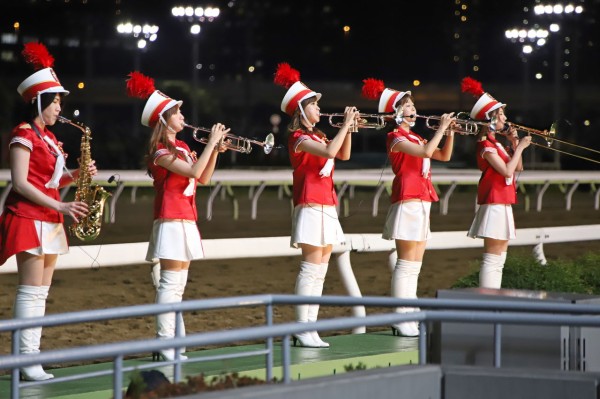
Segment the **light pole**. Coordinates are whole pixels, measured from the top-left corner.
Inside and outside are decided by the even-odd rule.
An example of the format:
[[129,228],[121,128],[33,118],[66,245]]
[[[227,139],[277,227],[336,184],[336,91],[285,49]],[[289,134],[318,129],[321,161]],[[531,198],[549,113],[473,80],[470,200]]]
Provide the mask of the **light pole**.
[[[134,55],[134,66],[132,70],[139,71],[141,67],[141,52],[146,51],[148,43],[156,41],[159,28],[157,25],[151,25],[147,24],[141,25],[129,22],[119,23],[116,27],[118,34],[123,36],[129,38],[135,42],[136,48],[133,49]],[[140,110],[140,105],[137,101],[134,103],[133,114],[133,123],[132,136],[136,138],[140,136],[140,128],[139,117],[141,113]]]
[[191,40],[192,46],[192,86],[190,96],[192,107],[191,111],[192,115],[191,119],[193,125],[198,126],[198,102],[199,98],[198,93],[199,71],[202,67],[200,60],[199,35],[201,31],[201,23],[206,23],[213,22],[220,14],[220,9],[216,7],[187,6],[179,5],[172,8],[172,15],[180,20],[188,23],[190,27]]

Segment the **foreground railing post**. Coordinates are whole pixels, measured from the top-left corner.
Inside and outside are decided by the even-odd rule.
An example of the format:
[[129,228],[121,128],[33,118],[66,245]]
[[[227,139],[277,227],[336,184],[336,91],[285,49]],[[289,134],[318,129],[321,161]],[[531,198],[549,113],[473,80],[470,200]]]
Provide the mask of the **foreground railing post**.
[[[20,372],[19,368],[13,368],[11,372],[11,399],[18,399],[20,396],[20,389],[19,385],[20,377]],[[20,351],[20,336],[21,330],[17,329],[12,332],[12,355],[18,355]]]
[[[271,382],[273,379],[273,360],[274,362],[273,355],[273,336],[267,337],[266,348],[268,352],[266,356],[266,378],[267,382]],[[273,326],[273,316],[272,311],[273,305],[270,303],[266,305],[265,313],[266,311],[266,323],[268,327]]]
[[427,324],[425,320],[419,323],[419,364],[424,366],[427,362],[426,342],[427,338]]
[[122,399],[123,375],[122,369],[123,367],[123,355],[119,355],[114,359],[113,372],[113,395],[114,399]]
[[501,366],[501,330],[502,328],[501,324],[494,324],[494,367],[496,368],[500,368]]
[[282,362],[283,378],[283,382],[286,384],[291,382],[290,371],[291,356],[290,349],[290,336],[291,335],[287,334],[283,336],[282,345]]

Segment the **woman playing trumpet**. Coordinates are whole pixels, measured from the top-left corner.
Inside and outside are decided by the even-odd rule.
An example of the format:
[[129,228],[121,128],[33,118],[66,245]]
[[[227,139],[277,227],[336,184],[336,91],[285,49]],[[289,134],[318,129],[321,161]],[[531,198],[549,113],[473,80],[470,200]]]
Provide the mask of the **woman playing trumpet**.
[[[148,172],[154,180],[153,184],[156,191],[154,206],[154,222],[146,258],[147,262],[160,263],[160,277],[157,286],[156,303],[170,303],[181,302],[187,281],[191,261],[204,257],[200,234],[197,224],[197,213],[195,198],[197,182],[208,184],[214,171],[221,140],[230,130],[220,123],[213,125],[204,150],[198,158],[183,141],[177,140],[176,135],[185,127],[184,118],[180,109],[182,102],[170,98],[154,88],[154,81],[138,72],[132,72],[127,83],[128,94],[133,97],[148,98],[142,114],[141,123],[153,129],[147,157]],[[175,334],[175,313],[159,314],[156,321],[157,336],[162,339],[173,338]],[[166,360],[173,360],[178,355],[184,360],[186,357],[175,353],[174,349],[160,351],[158,356]],[[183,320],[179,320],[180,333],[185,334]]]
[[[416,117],[416,109],[410,91],[402,92],[384,87],[383,81],[372,79],[365,79],[362,91],[364,97],[371,99],[379,99],[379,112],[384,113],[393,112],[396,126],[387,136],[387,153],[395,175],[392,187],[391,207],[389,209],[383,233],[383,239],[395,240],[396,245],[397,259],[392,275],[391,290],[394,297],[412,299],[417,297],[417,286],[427,241],[430,237],[430,211],[432,202],[439,200],[431,181],[430,160],[449,161],[453,150],[453,132],[451,128],[454,120],[453,113],[442,115],[438,129],[432,139],[427,141],[412,131]],[[392,326],[393,333],[405,336],[417,336],[419,331],[418,322],[404,322]],[[412,308],[398,308],[397,312],[404,313],[416,310]],[[446,139],[442,148],[437,148],[445,135]]]
[[[302,260],[296,281],[295,294],[305,296],[321,296],[333,245],[343,243],[345,239],[336,210],[337,198],[333,181],[334,158],[348,161],[351,151],[351,127],[356,121],[358,113],[355,107],[346,107],[343,125],[332,140],[328,140],[324,133],[314,127],[320,119],[318,100],[322,97],[320,93],[316,93],[300,82],[299,72],[283,62],[278,67],[275,77],[275,83],[288,88],[280,108],[292,118],[288,128],[289,132],[288,149],[293,170],[293,194],[294,208],[292,224],[291,245],[302,250]],[[311,331],[294,335],[294,346],[298,341],[302,347],[330,347],[320,337],[316,331]],[[298,305],[296,309],[296,319],[298,323],[316,322],[320,305]]]
[[514,172],[523,170],[522,159],[522,152],[531,144],[531,136],[526,136],[519,140],[517,133],[514,129],[509,129],[507,136],[511,146],[507,149],[496,140],[496,133],[505,130],[507,118],[504,111],[506,105],[499,102],[481,88],[481,83],[468,77],[462,80],[462,91],[472,94],[479,98],[471,112],[471,118],[477,120],[489,120],[489,124],[481,129],[478,135],[477,148],[477,160],[478,166],[482,173],[478,186],[478,193],[477,202],[479,206],[474,219],[468,233],[469,238],[484,238],[484,250],[479,277],[479,283],[481,287],[490,288],[501,288],[503,269],[507,254],[509,240],[516,237],[513,213],[511,205],[516,203],[516,183],[514,177]]

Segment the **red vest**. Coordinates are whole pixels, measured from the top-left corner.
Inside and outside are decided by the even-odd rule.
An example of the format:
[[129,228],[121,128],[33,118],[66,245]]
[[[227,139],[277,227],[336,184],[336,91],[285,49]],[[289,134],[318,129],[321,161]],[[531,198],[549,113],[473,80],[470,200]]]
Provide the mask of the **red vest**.
[[487,136],[487,139],[477,142],[477,161],[479,169],[482,171],[478,186],[478,204],[512,204],[516,203],[516,184],[514,176],[510,184],[506,184],[506,178],[495,170],[484,157],[485,152],[491,151],[497,153],[504,162],[508,163],[511,158],[502,145],[495,140]]
[[[46,188],[45,185],[52,177],[54,170],[56,159],[48,144],[41,138],[36,133],[32,128],[25,123],[21,123],[11,133],[11,144],[18,143],[28,147],[30,151],[29,167],[27,180],[40,191],[46,195],[60,202],[59,190],[56,188]],[[10,191],[5,203],[6,209],[21,217],[49,222],[58,223],[63,223],[63,215],[58,211],[36,204],[13,190]],[[48,136],[54,143],[58,145],[57,139],[48,129],[44,128],[43,130],[38,128],[43,136]]]
[[[149,162],[148,167],[153,178],[153,185],[156,192],[154,204],[154,219],[174,219],[197,220],[197,212],[195,200],[196,194],[195,187],[192,196],[185,196],[184,192],[189,183],[189,178],[172,172],[161,166],[155,164],[156,160],[162,156],[171,156],[163,144],[159,144],[152,160]],[[176,139],[175,144],[176,147],[184,148],[185,151],[178,150],[177,158],[188,163],[187,154],[191,151],[185,142]]]
[[438,196],[431,182],[431,172],[430,169],[424,177],[422,172],[424,158],[414,156],[401,152],[392,152],[392,147],[399,141],[409,141],[423,146],[427,142],[412,131],[407,132],[399,127],[393,131],[388,133],[386,146],[389,158],[395,177],[393,181],[391,203],[412,199],[418,199],[429,202],[435,202],[439,200]]
[[296,147],[304,140],[312,140],[318,142],[325,143],[326,138],[316,133],[312,133],[298,130],[289,136],[288,143],[289,156],[293,170],[293,199],[294,205],[313,203],[324,205],[337,205],[338,202],[333,181],[333,169],[329,177],[322,177],[318,174],[325,164],[327,160],[326,158],[313,155],[303,151],[299,152],[295,151]]

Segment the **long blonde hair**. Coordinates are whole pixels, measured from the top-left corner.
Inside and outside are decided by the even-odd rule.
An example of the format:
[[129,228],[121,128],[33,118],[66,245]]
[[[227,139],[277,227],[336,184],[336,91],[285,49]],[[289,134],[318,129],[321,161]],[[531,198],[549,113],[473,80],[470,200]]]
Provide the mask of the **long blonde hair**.
[[[172,155],[171,162],[175,161],[177,158],[177,151],[176,147],[168,138],[168,128],[159,120],[153,129],[149,144],[148,152],[145,157],[146,165],[148,165],[153,159],[154,155],[158,148],[159,144],[162,144],[168,151]],[[179,106],[177,105],[167,110],[163,113],[163,120],[168,121],[175,114],[177,113]],[[148,167],[148,174],[151,176],[151,173]]]

